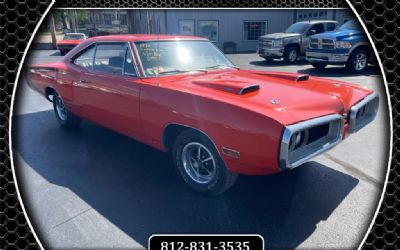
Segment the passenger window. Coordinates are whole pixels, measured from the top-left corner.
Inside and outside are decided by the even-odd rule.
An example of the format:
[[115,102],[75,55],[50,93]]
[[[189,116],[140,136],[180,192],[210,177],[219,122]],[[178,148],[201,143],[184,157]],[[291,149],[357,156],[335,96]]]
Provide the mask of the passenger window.
[[327,23],[327,31],[334,31],[336,28],[336,24],[334,23]]
[[316,24],[312,26],[310,30],[315,30],[316,32],[316,34],[323,33],[324,31],[324,24],[320,23],[322,24]]
[[122,72],[126,47],[126,43],[116,44],[101,44],[97,45],[94,63],[94,71],[109,73],[122,75]]
[[134,63],[134,60],[132,56],[131,52],[129,48],[127,48],[126,51],[125,61],[124,68],[124,74],[130,75],[133,76],[137,76],[137,74]]
[[95,46],[92,46],[92,47],[88,49],[77,57],[76,59],[75,57],[74,64],[75,64],[84,68],[88,70],[92,70],[93,68],[93,62],[95,50]]

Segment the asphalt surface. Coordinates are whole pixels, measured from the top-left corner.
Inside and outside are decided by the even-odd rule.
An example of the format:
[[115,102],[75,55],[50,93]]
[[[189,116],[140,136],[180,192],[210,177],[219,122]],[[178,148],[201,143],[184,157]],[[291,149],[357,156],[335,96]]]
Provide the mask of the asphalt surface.
[[[255,54],[228,55],[236,65],[245,68],[305,73],[358,84],[376,90],[381,96],[381,106],[376,120],[359,132],[351,136],[335,148],[292,171],[270,176],[241,176],[232,189],[218,197],[206,197],[190,191],[175,174],[169,155],[163,153],[92,123],[84,122],[78,130],[60,129],[53,114],[51,103],[28,88],[23,80],[18,86],[12,132],[14,164],[22,196],[29,216],[42,243],[49,248],[147,248],[147,238],[154,233],[257,233],[265,237],[266,248],[357,248],[374,215],[382,189],[387,166],[388,142],[388,112],[382,80],[377,69],[371,66],[364,75],[350,75],[341,67],[329,67],[323,71],[317,71],[303,61],[289,67],[279,61],[267,63]],[[61,59],[57,51],[31,51],[29,63],[55,61]]]

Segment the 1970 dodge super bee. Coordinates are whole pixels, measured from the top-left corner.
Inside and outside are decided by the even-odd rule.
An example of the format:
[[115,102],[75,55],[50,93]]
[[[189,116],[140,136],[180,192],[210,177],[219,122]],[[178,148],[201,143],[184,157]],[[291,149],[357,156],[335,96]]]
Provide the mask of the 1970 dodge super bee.
[[87,39],[72,50],[59,62],[31,66],[27,73],[27,83],[52,102],[56,118],[63,127],[77,127],[83,117],[163,151],[171,151],[176,169],[186,183],[199,192],[218,195],[231,186],[240,174],[270,174],[297,167],[311,158],[335,146],[350,134],[356,132],[375,118],[379,103],[378,95],[372,91],[351,84],[297,74],[240,69],[236,67],[208,40],[197,37],[157,35],[117,35]]

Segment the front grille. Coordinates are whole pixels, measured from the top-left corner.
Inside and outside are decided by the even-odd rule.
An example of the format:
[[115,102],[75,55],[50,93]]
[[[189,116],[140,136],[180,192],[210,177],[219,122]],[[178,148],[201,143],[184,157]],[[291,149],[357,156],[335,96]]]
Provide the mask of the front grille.
[[309,47],[313,49],[322,49],[331,50],[335,49],[335,41],[331,39],[312,38],[314,39],[310,39],[310,45]]
[[375,93],[373,93],[362,100],[358,103],[351,107],[349,115],[350,133],[352,133],[356,132],[365,126],[372,121],[375,117],[377,113],[379,105],[379,96]]
[[311,158],[335,146],[341,141],[344,123],[342,117],[339,115],[335,114],[317,118],[296,124],[286,127],[282,139],[280,151],[280,167],[283,169],[288,169],[295,168]]
[[259,43],[260,47],[272,47],[273,41],[274,40],[266,39],[260,39]]

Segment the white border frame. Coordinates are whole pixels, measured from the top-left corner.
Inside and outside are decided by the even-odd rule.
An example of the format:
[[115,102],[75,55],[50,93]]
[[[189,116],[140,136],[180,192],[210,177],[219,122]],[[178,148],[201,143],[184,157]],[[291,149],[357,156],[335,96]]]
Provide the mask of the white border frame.
[[[380,58],[375,45],[365,25],[349,0],[345,0],[348,6],[360,23],[364,30],[372,47],[378,62],[384,82],[386,92],[389,111],[390,138],[388,157],[388,163],[385,180],[380,198],[374,215],[371,221],[368,229],[358,248],[360,250],[369,234],[379,212],[379,208],[381,207],[387,184],[390,171],[390,166],[392,161],[393,139],[393,118],[390,109],[391,105],[387,81]],[[54,4],[56,0],[52,0],[36,26],[29,40],[19,65],[15,80],[11,101],[9,121],[9,149],[11,165],[11,168],[17,193],[18,199],[30,229],[40,248],[44,249],[33,227],[27,214],[23,203],[21,197],[15,172],[14,162],[13,158],[11,134],[13,112],[15,95],[19,80],[20,73],[25,61],[26,55],[37,32],[43,21]],[[56,9],[83,9],[88,10],[111,9],[139,9],[143,10],[158,9],[199,9],[208,10],[212,9],[225,10],[233,9],[252,10],[257,8],[53,8]],[[275,10],[293,10],[324,9],[328,10],[337,9],[348,9],[346,8],[258,8],[256,9]]]
[[154,237],[159,236],[163,237],[163,236],[167,237],[172,236],[172,237],[176,236],[183,237],[200,236],[198,237],[207,236],[211,237],[226,236],[252,236],[260,238],[262,241],[262,249],[265,249],[265,241],[263,236],[259,234],[152,234],[148,239],[148,248],[150,245],[150,240]]
[[26,47],[20,63],[18,69],[15,80],[14,87],[11,99],[10,113],[9,124],[9,148],[11,167],[14,181],[16,188],[18,199],[26,219],[29,227],[38,245],[41,249],[45,249],[44,248],[35,231],[32,226],[31,222],[27,213],[23,202],[22,201],[17,180],[13,156],[11,133],[13,115],[13,111],[16,91],[18,85],[19,79],[20,74],[28,51],[36,34],[40,27],[43,21],[47,16],[48,13],[55,2],[55,0],[51,0],[51,2],[43,14],[33,32],[32,33],[30,38]]

